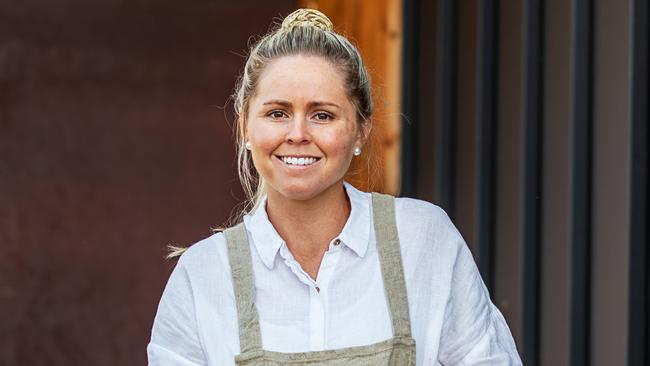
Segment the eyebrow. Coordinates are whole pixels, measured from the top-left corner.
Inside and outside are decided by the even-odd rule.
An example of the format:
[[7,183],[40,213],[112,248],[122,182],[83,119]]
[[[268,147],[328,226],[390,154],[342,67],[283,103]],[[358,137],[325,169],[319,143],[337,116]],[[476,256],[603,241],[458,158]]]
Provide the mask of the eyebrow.
[[[312,101],[314,102],[309,102],[308,105],[310,108],[326,106],[329,106],[337,108],[342,109],[338,104],[332,102],[322,101]],[[286,107],[291,107],[292,103],[288,101],[284,100],[273,99],[275,100],[270,100],[263,103],[263,105],[280,105]]]

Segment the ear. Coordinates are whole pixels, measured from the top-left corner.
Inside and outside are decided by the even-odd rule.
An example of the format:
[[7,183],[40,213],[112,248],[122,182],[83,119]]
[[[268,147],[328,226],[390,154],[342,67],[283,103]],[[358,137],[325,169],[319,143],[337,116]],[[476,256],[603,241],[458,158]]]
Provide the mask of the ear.
[[360,128],[359,128],[357,140],[358,146],[363,147],[366,143],[367,142],[371,132],[372,128],[372,119],[368,119],[363,121],[360,123]]

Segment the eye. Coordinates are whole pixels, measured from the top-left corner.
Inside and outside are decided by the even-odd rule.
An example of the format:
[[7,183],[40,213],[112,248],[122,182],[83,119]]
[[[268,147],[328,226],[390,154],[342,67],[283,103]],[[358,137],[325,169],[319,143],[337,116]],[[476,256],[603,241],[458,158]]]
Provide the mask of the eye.
[[319,112],[314,115],[314,119],[318,121],[324,122],[333,119],[333,117],[331,114],[324,112]]
[[284,112],[280,110],[273,110],[268,113],[267,116],[277,120],[287,117],[287,114]]

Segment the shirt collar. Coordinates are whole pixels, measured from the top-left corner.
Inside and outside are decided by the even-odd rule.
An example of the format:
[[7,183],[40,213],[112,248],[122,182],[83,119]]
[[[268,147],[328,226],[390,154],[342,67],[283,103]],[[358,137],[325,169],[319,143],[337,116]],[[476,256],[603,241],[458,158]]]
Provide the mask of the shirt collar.
[[347,182],[343,183],[349,198],[351,206],[351,210],[350,215],[339,236],[340,241],[354,251],[359,257],[364,257],[367,251],[370,234],[370,230],[372,230],[370,218],[371,213],[370,194],[359,190]]
[[[370,237],[371,224],[370,217],[371,213],[370,194],[358,190],[349,183],[344,182],[344,186],[350,201],[351,207],[350,215],[340,234],[337,238],[359,256],[364,257],[367,251]],[[266,210],[266,197],[264,197],[253,214],[247,214],[244,218],[244,223],[251,235],[256,249],[262,261],[270,270],[274,268],[275,258],[284,242],[269,220]]]

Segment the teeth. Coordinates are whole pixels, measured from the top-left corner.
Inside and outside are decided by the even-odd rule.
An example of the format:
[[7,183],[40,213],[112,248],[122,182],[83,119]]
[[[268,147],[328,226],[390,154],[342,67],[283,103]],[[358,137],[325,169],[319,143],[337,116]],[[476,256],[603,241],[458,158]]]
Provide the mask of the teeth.
[[293,157],[288,157],[284,156],[286,157],[281,157],[281,160],[285,163],[291,165],[310,165],[317,161],[317,159],[312,157],[299,157],[301,158]]

